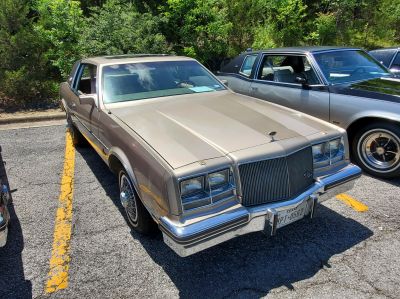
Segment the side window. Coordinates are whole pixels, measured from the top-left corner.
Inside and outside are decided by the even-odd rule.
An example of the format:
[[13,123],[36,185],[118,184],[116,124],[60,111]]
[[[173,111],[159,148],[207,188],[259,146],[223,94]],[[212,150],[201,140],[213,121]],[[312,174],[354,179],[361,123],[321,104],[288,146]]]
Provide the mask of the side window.
[[96,80],[97,68],[95,65],[87,64],[82,64],[79,69],[77,73],[77,76],[73,85],[73,89],[77,91],[78,93],[83,94],[96,94],[96,88],[97,84]]
[[392,70],[400,71],[400,52],[399,52],[394,60],[391,67]]
[[257,57],[257,55],[250,55],[246,56],[243,62],[239,72],[240,73],[248,77],[250,76],[254,63]]
[[297,84],[296,77],[302,77],[307,79],[309,85],[318,84],[319,82],[317,76],[306,56],[284,55],[265,55],[262,61],[261,67],[258,75],[258,79],[262,80],[286,83]]
[[375,51],[371,51],[370,54],[377,60],[387,67],[389,67],[389,65],[395,53],[395,51],[393,50],[379,50]]

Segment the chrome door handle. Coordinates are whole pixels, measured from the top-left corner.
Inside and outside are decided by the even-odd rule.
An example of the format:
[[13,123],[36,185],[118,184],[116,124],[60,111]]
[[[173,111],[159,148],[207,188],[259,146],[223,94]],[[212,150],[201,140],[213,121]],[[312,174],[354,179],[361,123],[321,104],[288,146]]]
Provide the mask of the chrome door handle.
[[251,87],[252,91],[257,91],[258,89],[258,87]]

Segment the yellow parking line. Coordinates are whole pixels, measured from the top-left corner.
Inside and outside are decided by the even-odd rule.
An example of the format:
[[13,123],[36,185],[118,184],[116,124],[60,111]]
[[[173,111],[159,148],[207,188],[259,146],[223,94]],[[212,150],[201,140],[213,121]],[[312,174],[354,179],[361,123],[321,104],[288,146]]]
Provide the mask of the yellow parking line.
[[50,268],[47,281],[45,288],[46,293],[52,293],[68,287],[68,274],[70,258],[69,254],[72,223],[72,202],[73,196],[74,170],[75,150],[73,145],[71,133],[67,131],[66,136],[66,140],[64,166],[61,182],[61,187],[59,199],[59,205],[56,214],[54,233],[52,250],[52,254],[50,260]]
[[340,200],[355,210],[355,211],[362,212],[368,211],[368,206],[361,202],[346,194],[342,193],[336,196],[336,198]]

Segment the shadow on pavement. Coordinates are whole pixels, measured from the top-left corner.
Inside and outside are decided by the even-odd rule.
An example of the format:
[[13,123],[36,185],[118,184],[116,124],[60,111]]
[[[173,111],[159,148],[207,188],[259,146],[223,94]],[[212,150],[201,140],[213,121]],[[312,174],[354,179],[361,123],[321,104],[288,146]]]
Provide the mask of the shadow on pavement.
[[[19,221],[14,208],[11,194],[11,199],[7,206],[11,217],[8,235],[7,243],[4,248],[0,248],[0,298],[32,298],[32,285],[30,281],[25,279],[22,258],[22,252],[24,247],[24,243],[22,231]],[[8,186],[9,190],[11,190],[5,169],[4,161],[0,152],[0,176],[5,184]]]
[[[178,256],[163,243],[161,233],[155,238],[142,237],[133,231],[132,236],[139,240],[152,259],[160,265],[176,286],[181,298],[230,298],[234,297],[257,298],[264,296],[272,289],[285,286],[289,289],[294,289],[293,283],[312,277],[324,267],[330,268],[329,259],[334,255],[341,253],[373,235],[371,230],[350,218],[346,218],[323,205],[319,205],[315,219],[304,219],[278,231],[278,235],[272,238],[268,238],[261,233],[255,233],[239,237],[194,255],[184,258]],[[118,188],[115,177],[92,149],[80,149],[79,151],[103,187],[123,215],[123,209],[119,201]]]

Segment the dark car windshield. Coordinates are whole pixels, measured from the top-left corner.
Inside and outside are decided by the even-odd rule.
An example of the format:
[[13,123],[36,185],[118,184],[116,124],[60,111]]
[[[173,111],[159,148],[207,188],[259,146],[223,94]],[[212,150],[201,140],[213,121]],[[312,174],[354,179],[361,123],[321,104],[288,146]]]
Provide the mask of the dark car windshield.
[[342,83],[365,80],[391,75],[388,71],[370,56],[364,52],[359,50],[344,50],[342,51],[336,51],[319,53],[314,55],[315,58],[326,78],[331,84]]
[[195,93],[213,92],[226,89],[223,85],[214,78],[205,68],[195,61],[162,61],[160,62],[147,62],[111,65],[103,67],[103,101],[106,103],[137,100],[158,97]]

